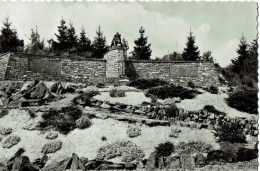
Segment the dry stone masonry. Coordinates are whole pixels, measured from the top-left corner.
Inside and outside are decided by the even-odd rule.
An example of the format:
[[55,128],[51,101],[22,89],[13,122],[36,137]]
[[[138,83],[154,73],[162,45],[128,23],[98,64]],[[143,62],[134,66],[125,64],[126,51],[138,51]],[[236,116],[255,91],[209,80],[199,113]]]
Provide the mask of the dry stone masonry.
[[194,61],[168,61],[152,60],[148,61],[126,60],[126,49],[120,46],[114,46],[110,48],[109,52],[104,55],[104,59],[103,59],[72,57],[48,56],[17,53],[9,53],[0,55],[0,80],[22,80],[26,78],[28,80],[39,79],[49,81],[87,82],[98,83],[112,83],[126,77],[126,63],[131,64],[132,68],[136,74],[138,78],[159,78],[177,83],[186,85],[188,81],[192,81],[197,85],[202,86],[219,85],[219,77],[214,65],[214,63],[210,63]]

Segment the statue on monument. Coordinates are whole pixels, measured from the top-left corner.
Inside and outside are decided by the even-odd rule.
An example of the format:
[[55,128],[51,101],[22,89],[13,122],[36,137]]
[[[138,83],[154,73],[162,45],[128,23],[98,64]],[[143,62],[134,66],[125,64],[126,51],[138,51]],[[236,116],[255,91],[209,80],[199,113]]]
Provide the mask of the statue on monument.
[[118,46],[122,46],[121,37],[121,35],[117,32],[114,36],[113,41],[112,39],[111,47]]

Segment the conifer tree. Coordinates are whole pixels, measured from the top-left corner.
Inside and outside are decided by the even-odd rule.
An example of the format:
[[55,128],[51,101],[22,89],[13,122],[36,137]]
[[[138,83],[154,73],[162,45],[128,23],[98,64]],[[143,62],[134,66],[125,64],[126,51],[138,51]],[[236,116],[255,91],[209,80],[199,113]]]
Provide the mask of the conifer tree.
[[27,46],[25,50],[25,52],[30,53],[36,54],[40,54],[43,51],[44,47],[44,40],[42,40],[41,41],[40,36],[38,32],[38,28],[36,26],[36,30],[31,29],[31,33],[30,38],[29,37],[30,42]]
[[84,28],[81,29],[81,30],[79,39],[77,49],[78,53],[91,52],[92,48],[91,50],[91,40],[86,36],[86,32]]
[[143,27],[142,26],[139,30],[140,36],[137,40],[134,41],[135,45],[134,50],[132,53],[134,59],[141,60],[148,60],[150,59],[152,50],[150,48],[151,44],[147,44],[147,41],[148,37],[144,37],[144,35],[145,31]]
[[237,50],[238,57],[234,59],[230,62],[232,62],[232,68],[233,72],[234,72],[240,75],[242,73],[240,72],[243,67],[244,63],[244,62],[248,57],[248,49],[249,45],[247,44],[246,39],[243,34],[240,40],[239,48]]
[[58,34],[55,34],[55,35],[57,39],[57,41],[53,41],[52,44],[52,48],[56,51],[67,51],[68,47],[68,27],[66,26],[66,22],[62,17],[62,20],[60,22],[60,26],[58,26]]
[[189,61],[198,61],[200,58],[199,53],[200,55],[200,51],[198,50],[198,46],[195,45],[195,35],[194,37],[191,31],[190,32],[188,37],[187,38],[186,48],[185,46],[184,50],[182,54],[184,60]]
[[78,38],[77,40],[77,36],[75,30],[75,29],[72,23],[70,21],[69,26],[67,30],[68,36],[68,49],[71,51],[76,50],[75,47],[76,49]]
[[18,35],[16,30],[15,29],[11,29],[11,22],[9,22],[9,18],[7,17],[3,23],[3,26],[1,30],[0,39],[0,53],[9,52],[9,51],[14,52],[16,52],[22,50],[24,46],[24,41],[18,38]]
[[103,58],[104,54],[108,51],[108,47],[106,43],[106,38],[104,37],[102,32],[101,31],[101,26],[98,26],[98,28],[96,32],[96,37],[94,38],[93,45],[93,52],[92,56],[95,58]]

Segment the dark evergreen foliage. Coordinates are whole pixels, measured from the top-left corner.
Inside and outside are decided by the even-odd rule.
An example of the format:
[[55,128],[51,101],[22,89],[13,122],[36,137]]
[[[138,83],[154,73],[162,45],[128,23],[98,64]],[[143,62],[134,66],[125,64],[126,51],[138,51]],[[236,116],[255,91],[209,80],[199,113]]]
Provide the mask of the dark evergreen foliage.
[[77,50],[78,54],[89,53],[91,53],[92,48],[91,44],[91,40],[86,36],[86,32],[84,28],[82,28],[80,34],[80,36],[78,42]]
[[30,38],[29,37],[30,42],[26,47],[25,52],[28,53],[37,54],[41,54],[44,49],[44,40],[42,40],[41,41],[40,36],[38,32],[38,28],[36,26],[36,30],[31,29],[31,33]]
[[96,37],[95,37],[92,45],[93,47],[93,52],[92,56],[95,58],[103,58],[104,55],[107,51],[108,53],[108,47],[107,45],[105,36],[103,36],[103,33],[101,31],[101,26],[99,26],[96,32]]
[[8,16],[3,23],[3,26],[1,30],[0,39],[0,53],[11,52],[13,52],[22,51],[24,46],[24,41],[18,38],[18,35],[16,30],[15,29],[11,29],[11,25],[12,23],[10,22]]
[[63,18],[60,22],[60,26],[58,26],[58,34],[55,34],[55,35],[57,39],[57,41],[52,40],[52,47],[54,51],[67,51],[68,49],[68,27],[66,26],[66,22]]
[[191,31],[190,32],[188,37],[187,38],[186,48],[185,46],[182,56],[184,60],[189,61],[196,61],[200,60],[200,51],[198,50],[198,46],[195,45],[195,35],[194,37]]
[[151,56],[152,50],[150,48],[151,44],[147,44],[147,38],[149,37],[144,37],[144,35],[145,31],[143,27],[142,26],[139,30],[140,36],[137,40],[134,41],[135,45],[134,50],[132,53],[134,59],[141,60],[149,60]]
[[67,45],[70,53],[75,53],[76,51],[78,40],[75,30],[75,29],[72,23],[70,21],[69,26],[67,30],[68,36],[68,38]]

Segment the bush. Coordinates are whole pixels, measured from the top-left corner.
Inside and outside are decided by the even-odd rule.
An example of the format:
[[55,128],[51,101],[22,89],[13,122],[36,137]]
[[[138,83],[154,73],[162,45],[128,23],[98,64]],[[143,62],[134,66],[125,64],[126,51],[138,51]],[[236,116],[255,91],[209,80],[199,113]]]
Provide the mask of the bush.
[[178,147],[176,147],[179,152],[183,154],[187,154],[200,153],[207,153],[213,149],[212,145],[206,143],[201,141],[191,141],[187,142],[181,142],[176,146]]
[[213,86],[213,85],[209,87],[208,90],[211,94],[218,94],[219,90],[217,86]]
[[86,115],[81,116],[77,121],[76,119],[76,127],[80,129],[82,129],[87,128],[91,126],[91,123],[88,116]]
[[30,110],[28,111],[30,118],[35,118],[36,116],[36,114],[32,111]]
[[241,127],[239,123],[235,123],[231,122],[229,123],[222,123],[219,128],[216,128],[215,131],[215,136],[219,138],[219,141],[226,141],[232,143],[246,143],[246,137],[243,133],[243,129]]
[[127,133],[130,138],[136,137],[140,135],[141,135],[141,129],[139,127],[135,127],[129,126],[127,130]]
[[243,90],[239,90],[228,95],[230,96],[226,99],[226,101],[229,106],[234,108],[238,110],[243,112],[247,112],[253,114],[258,114],[258,96],[257,98],[258,90],[256,89],[247,89]]
[[0,127],[0,135],[7,135],[12,133],[12,128],[10,128]]
[[13,135],[11,135],[6,139],[5,140],[3,143],[3,148],[10,148],[19,143],[20,139],[20,137]]
[[60,150],[62,146],[62,142],[60,141],[53,141],[55,142],[48,143],[44,145],[41,152],[44,154],[54,153],[59,150]]
[[170,142],[167,142],[159,144],[156,148],[156,158],[165,157],[170,156],[174,150],[174,147],[172,143]]
[[145,79],[141,78],[143,79],[138,79],[134,80],[129,83],[128,82],[128,86],[132,86],[137,88],[140,89],[146,89],[150,88],[164,85],[168,84],[168,82],[160,79],[159,78],[149,79]]
[[0,118],[4,117],[5,116],[9,113],[9,110],[5,109],[1,109],[3,110],[0,110]]
[[130,141],[124,140],[121,140],[110,143],[98,149],[97,154],[97,159],[109,159],[107,160],[117,157],[122,157],[122,162],[130,162],[134,160],[143,158],[144,157],[144,153],[142,149]]
[[112,89],[111,91],[110,89],[110,96],[113,97],[125,97],[125,90],[116,89]]
[[60,109],[62,110],[51,109],[47,112],[42,115],[43,122],[42,120],[40,123],[39,128],[42,129],[53,129],[62,133],[62,134],[66,134],[75,129],[76,127],[76,120],[80,118],[82,114],[82,111],[75,107],[71,106],[69,107],[64,107]]
[[98,94],[100,94],[96,91],[92,91],[84,93],[83,93],[73,99],[73,104],[75,105],[90,106],[92,101],[91,100],[92,98]]
[[212,105],[205,105],[203,109],[201,110],[204,110],[210,113],[219,114],[217,115],[221,114],[225,115],[227,114],[218,110]]
[[105,88],[105,84],[99,83],[95,86],[98,88]]
[[194,82],[190,80],[189,82],[188,80],[187,86],[191,88],[195,88],[195,86]]
[[103,141],[107,141],[107,138],[104,136],[102,136],[101,139]]
[[49,132],[46,136],[45,138],[48,139],[52,140],[57,138],[58,136],[58,134],[57,133]]
[[163,85],[165,86],[160,86],[151,88],[149,89],[146,95],[149,96],[155,95],[156,96],[159,98],[163,99],[176,97],[180,97],[182,99],[191,99],[195,97],[198,92],[195,90],[189,90],[181,86],[169,85]]

